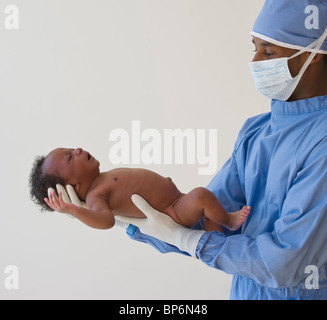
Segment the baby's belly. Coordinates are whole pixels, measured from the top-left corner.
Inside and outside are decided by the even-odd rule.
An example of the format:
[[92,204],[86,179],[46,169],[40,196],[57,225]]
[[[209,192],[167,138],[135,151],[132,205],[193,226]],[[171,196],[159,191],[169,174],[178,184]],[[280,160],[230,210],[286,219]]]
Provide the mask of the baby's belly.
[[159,211],[164,212],[166,208],[171,207],[174,203],[182,194],[178,189],[174,183],[171,178],[164,178],[164,181],[163,181],[154,188],[148,192],[148,194],[140,195],[146,199],[151,206]]
[[122,215],[131,217],[135,217],[144,218],[145,216],[134,204],[131,199],[132,195],[137,194],[139,195],[148,202],[150,206],[159,211],[171,215],[172,211],[172,206],[182,194],[170,178],[166,178],[159,176],[161,178],[155,177],[152,183],[143,185],[138,188],[127,189],[125,188],[124,192],[116,192],[112,195],[113,197],[110,206],[112,210],[114,215]]

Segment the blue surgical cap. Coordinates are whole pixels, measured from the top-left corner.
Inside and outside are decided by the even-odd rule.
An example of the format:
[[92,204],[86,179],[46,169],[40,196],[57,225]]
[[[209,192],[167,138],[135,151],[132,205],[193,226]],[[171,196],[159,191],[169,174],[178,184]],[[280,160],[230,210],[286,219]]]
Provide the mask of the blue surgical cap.
[[[255,23],[251,35],[280,46],[298,50],[302,50],[322,36],[327,27],[327,0],[266,0],[264,6]],[[327,54],[327,40],[326,38],[318,53]],[[306,51],[312,51],[310,48]]]

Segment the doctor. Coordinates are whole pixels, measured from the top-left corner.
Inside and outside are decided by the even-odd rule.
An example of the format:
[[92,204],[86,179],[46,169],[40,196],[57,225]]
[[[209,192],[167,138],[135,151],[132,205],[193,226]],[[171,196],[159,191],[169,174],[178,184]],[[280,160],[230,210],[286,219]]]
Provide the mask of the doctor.
[[[172,244],[196,257],[212,267],[234,275],[230,299],[327,299],[327,39],[327,0],[267,0],[254,26],[252,34],[256,52],[250,68],[258,90],[272,99],[271,112],[247,120],[240,132],[232,155],[208,187],[220,200],[228,211],[235,211],[247,204],[252,205],[252,212],[238,233],[224,235],[218,232],[189,231],[175,226],[164,232],[160,221],[157,232],[146,220],[145,226],[135,221],[143,232]],[[132,239],[151,243],[162,252],[179,250],[142,234],[137,228],[129,227],[128,232]],[[308,29],[306,9],[312,4],[318,9],[319,29]],[[148,215],[153,212],[142,203],[144,212]]]
[[[126,231],[132,239],[148,243],[162,252],[177,252],[191,255],[209,266],[233,275],[230,299],[327,299],[327,0],[267,0],[255,24],[252,32],[255,54],[250,69],[258,90],[271,99],[271,112],[248,119],[240,132],[232,155],[208,187],[219,199],[228,211],[235,211],[246,205],[251,205],[252,211],[243,227],[235,233],[203,232],[201,222],[192,230],[178,225],[167,216],[154,210],[138,196],[133,196],[133,200],[148,217],[148,219],[121,219],[130,224]],[[309,5],[315,6],[319,26],[310,25],[307,20]]]

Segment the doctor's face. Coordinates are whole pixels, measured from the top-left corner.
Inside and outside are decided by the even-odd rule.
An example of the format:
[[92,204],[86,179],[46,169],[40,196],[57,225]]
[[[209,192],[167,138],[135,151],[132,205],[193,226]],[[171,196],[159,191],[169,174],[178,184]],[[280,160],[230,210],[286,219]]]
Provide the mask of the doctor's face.
[[[252,62],[258,61],[274,59],[286,57],[290,57],[298,52],[298,50],[291,49],[279,46],[276,45],[256,37],[253,37],[253,42],[255,46],[255,54],[253,58]],[[308,58],[310,54],[309,52],[305,52],[299,56],[292,59],[288,60],[289,67],[292,77],[298,75],[302,67]]]

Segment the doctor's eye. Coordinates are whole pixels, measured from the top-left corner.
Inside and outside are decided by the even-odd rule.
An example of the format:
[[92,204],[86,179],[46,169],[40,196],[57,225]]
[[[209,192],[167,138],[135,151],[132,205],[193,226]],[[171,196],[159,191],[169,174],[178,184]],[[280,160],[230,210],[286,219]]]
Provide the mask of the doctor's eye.
[[274,54],[275,53],[266,52],[265,54],[268,58],[272,58],[272,57]]

